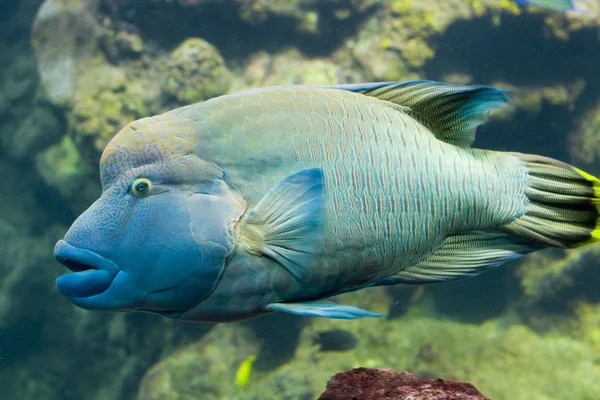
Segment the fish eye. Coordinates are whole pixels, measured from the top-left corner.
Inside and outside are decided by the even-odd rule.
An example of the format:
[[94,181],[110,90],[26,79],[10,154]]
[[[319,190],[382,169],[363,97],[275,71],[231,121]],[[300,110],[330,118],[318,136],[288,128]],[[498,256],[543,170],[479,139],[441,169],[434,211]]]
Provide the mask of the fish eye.
[[151,182],[148,179],[144,178],[138,178],[133,182],[132,186],[132,190],[134,194],[138,196],[142,196],[148,194],[150,191],[152,186]]

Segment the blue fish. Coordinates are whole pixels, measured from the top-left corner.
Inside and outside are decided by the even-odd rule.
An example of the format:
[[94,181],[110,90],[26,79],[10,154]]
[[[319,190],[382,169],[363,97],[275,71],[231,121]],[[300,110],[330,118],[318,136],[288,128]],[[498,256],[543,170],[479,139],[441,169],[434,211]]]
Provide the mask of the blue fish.
[[574,0],[515,0],[516,3],[523,6],[536,6],[552,10],[559,11],[576,11],[577,9]]
[[76,220],[55,248],[55,258],[72,272],[57,278],[57,289],[75,305],[90,310],[143,311],[188,321],[221,322],[241,320],[276,311],[301,315],[344,319],[381,316],[358,308],[329,301],[328,297],[369,287],[402,283],[417,284],[441,282],[472,276],[533,251],[549,247],[571,248],[594,242],[600,239],[600,183],[596,178],[566,163],[540,156],[471,148],[477,126],[484,122],[490,110],[504,106],[509,100],[503,91],[481,85],[454,85],[428,81],[410,81],[331,86],[280,86],[241,91],[130,123],[109,142],[100,160],[101,196]]

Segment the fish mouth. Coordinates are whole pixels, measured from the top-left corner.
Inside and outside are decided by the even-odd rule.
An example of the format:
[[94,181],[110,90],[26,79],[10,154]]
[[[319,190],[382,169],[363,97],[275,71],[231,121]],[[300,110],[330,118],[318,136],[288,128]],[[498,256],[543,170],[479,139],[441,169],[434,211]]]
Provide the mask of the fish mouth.
[[110,287],[119,270],[118,266],[108,259],[92,251],[79,248],[70,244],[63,240],[59,240],[55,246],[54,253],[56,260],[72,272],[59,277],[56,281],[56,285],[59,291],[68,298],[78,298],[95,296],[104,292]]

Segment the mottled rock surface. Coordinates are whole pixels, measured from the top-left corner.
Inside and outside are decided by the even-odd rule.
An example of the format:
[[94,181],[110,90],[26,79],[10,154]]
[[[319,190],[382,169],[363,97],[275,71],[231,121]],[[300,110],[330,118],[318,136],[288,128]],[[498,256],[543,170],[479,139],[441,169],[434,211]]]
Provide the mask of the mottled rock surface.
[[405,371],[399,373],[390,369],[358,368],[337,374],[328,382],[326,391],[320,395],[319,400],[442,400],[490,400],[485,397],[471,384],[452,380],[432,379],[419,379]]
[[205,40],[198,38],[188,38],[172,52],[167,65],[166,81],[164,91],[184,104],[194,103],[200,101],[227,93],[231,84],[231,75],[217,49]]

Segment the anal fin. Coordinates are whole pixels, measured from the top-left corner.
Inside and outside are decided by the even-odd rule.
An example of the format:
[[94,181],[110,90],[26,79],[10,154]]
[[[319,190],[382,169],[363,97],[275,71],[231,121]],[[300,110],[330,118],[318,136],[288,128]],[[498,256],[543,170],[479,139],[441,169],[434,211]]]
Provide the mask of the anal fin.
[[418,284],[443,282],[477,275],[485,270],[499,266],[533,251],[539,250],[543,247],[525,239],[499,231],[473,231],[447,237],[442,246],[435,252],[418,263],[397,274],[379,279],[374,282],[374,286],[401,284]]

